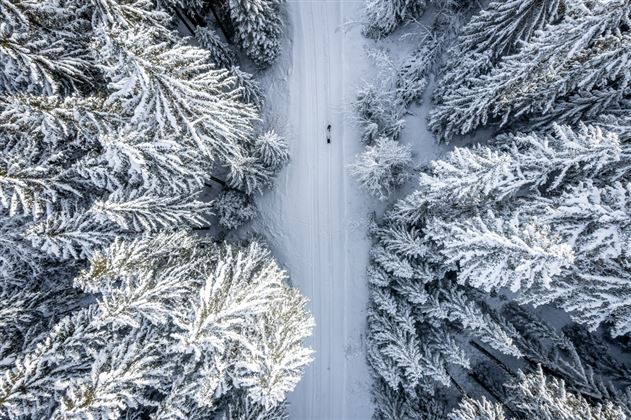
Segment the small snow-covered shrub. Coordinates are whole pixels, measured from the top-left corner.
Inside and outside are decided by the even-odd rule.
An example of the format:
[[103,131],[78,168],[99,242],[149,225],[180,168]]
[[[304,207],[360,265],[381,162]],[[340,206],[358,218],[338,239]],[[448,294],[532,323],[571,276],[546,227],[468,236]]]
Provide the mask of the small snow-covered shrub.
[[376,39],[384,37],[392,33],[397,27],[401,23],[408,19],[420,16],[424,12],[426,4],[426,0],[366,0],[365,13],[366,23],[363,29],[364,36]]
[[353,105],[354,111],[359,124],[362,129],[362,141],[367,144],[371,144],[375,140],[380,137],[387,137],[396,140],[405,126],[405,121],[403,117],[405,109],[397,99],[396,95],[383,88],[383,86],[365,85],[358,93]]
[[365,151],[360,154],[356,162],[350,166],[351,174],[355,176],[363,187],[372,195],[381,200],[387,199],[393,189],[405,183],[411,177],[412,158],[411,147],[385,137],[381,137],[376,140],[374,145],[366,147]]
[[213,28],[206,26],[198,26],[195,30],[195,39],[200,46],[209,52],[211,61],[219,68],[229,68],[233,66],[236,60],[236,57],[227,44],[221,40],[219,36]]
[[264,102],[263,93],[257,81],[252,74],[242,70],[239,66],[234,66],[229,69],[234,78],[236,87],[240,89],[240,96],[245,102],[254,106],[261,111]]
[[254,218],[257,213],[254,204],[248,195],[238,191],[229,189],[222,192],[213,203],[213,209],[219,218],[219,224],[227,229],[236,229]]
[[249,150],[250,156],[238,158],[231,166],[228,175],[228,182],[231,188],[242,190],[249,195],[256,193],[262,193],[263,190],[271,186],[273,181],[274,177],[287,162],[289,159],[289,152],[287,143],[285,139],[273,131],[266,131],[258,136],[255,140],[251,150]]
[[286,139],[273,131],[266,131],[258,136],[255,143],[256,152],[262,162],[273,171],[276,172],[282,168],[289,160],[289,149]]
[[232,188],[240,190],[249,195],[261,192],[272,184],[273,171],[271,170],[254,156],[249,156],[242,156],[235,158],[230,167],[227,176],[228,185]]

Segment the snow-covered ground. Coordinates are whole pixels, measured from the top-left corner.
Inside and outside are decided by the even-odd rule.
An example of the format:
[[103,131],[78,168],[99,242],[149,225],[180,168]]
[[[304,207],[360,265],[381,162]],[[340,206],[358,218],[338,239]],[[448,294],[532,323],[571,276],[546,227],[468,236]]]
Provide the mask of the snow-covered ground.
[[[279,79],[270,83],[275,92],[267,92],[274,102],[288,100],[286,111],[275,106],[278,117],[287,119],[286,135],[291,146],[291,161],[279,178],[274,191],[262,198],[258,204],[262,214],[259,229],[265,236],[276,257],[286,266],[294,283],[309,300],[309,308],[317,324],[309,345],[316,351],[315,360],[307,369],[303,378],[289,398],[291,419],[370,419],[372,412],[370,392],[371,384],[364,348],[364,342],[368,295],[365,272],[368,260],[369,242],[366,233],[370,203],[347,173],[347,167],[362,148],[349,105],[368,66],[363,51],[364,40],[357,29],[345,33],[342,23],[360,15],[361,2],[325,1],[289,1],[289,53],[277,71]],[[332,125],[331,144],[326,144],[326,126]],[[289,70],[281,68],[286,61]],[[275,121],[282,126],[284,121]]]

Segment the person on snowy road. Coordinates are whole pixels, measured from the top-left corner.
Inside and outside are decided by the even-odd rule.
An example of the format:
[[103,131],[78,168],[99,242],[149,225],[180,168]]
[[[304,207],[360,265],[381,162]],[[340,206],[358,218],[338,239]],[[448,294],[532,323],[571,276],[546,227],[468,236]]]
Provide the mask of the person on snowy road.
[[331,142],[331,124],[328,124],[327,127],[327,144],[330,144]]

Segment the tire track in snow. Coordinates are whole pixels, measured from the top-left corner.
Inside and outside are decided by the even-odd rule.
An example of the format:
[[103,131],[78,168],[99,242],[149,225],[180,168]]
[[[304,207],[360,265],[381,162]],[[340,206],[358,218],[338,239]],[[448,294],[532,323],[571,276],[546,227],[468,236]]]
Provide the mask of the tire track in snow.
[[[312,296],[320,296],[320,285],[317,283],[320,278],[318,268],[320,265],[319,247],[317,245],[319,241],[319,222],[318,177],[317,142],[310,141],[311,151],[311,155],[315,158],[311,163],[313,166],[313,175],[311,179],[312,186],[311,189],[312,198],[311,209],[317,209],[311,212],[312,228],[312,236],[310,237],[311,261],[313,265],[312,276],[310,280]],[[313,128],[313,123],[319,122],[319,110],[317,74],[311,76],[312,87],[301,94],[311,92],[315,100],[315,106],[312,107],[316,118],[305,116],[308,120],[307,125],[312,132],[317,130],[317,126]],[[311,61],[304,60],[308,64],[304,70],[306,74],[310,74],[309,69],[314,67],[316,62],[316,45],[312,44],[307,50],[310,54]],[[309,18],[309,25],[303,27],[303,34],[308,34],[313,31],[314,25],[313,16],[312,12],[305,15]],[[314,393],[306,400],[311,403],[308,406],[308,412],[313,412],[316,406],[318,396]],[[315,342],[315,348],[321,348],[321,334],[314,334]],[[321,377],[317,374],[313,379],[315,389],[320,389],[320,385]],[[314,301],[314,305],[318,305],[317,312],[321,314],[322,306],[322,301]],[[301,19],[304,23],[305,14],[301,14]],[[305,108],[309,107],[310,103],[307,103]],[[305,40],[305,46],[308,46]],[[305,76],[306,80],[310,79]]]
[[[320,33],[323,40],[322,50],[325,57],[323,61],[325,78],[324,90],[325,96],[324,106],[326,107],[326,117],[324,123],[327,125],[332,123],[331,118],[332,114],[331,105],[331,84],[330,82],[331,66],[329,34],[329,22],[327,18],[324,21],[324,30]],[[324,193],[327,200],[326,210],[328,227],[328,231],[326,235],[326,239],[329,244],[333,244],[334,236],[332,221],[337,219],[337,215],[332,212],[333,194],[331,157],[332,145],[327,143],[325,152],[326,166],[326,190]],[[326,288],[325,293],[321,296],[327,296],[328,302],[335,302],[334,289],[332,280],[335,276],[333,261],[333,254],[334,248],[330,246],[326,249],[327,261],[324,262],[326,270],[326,281],[321,283]],[[327,363],[328,383],[328,390],[334,390],[334,377],[329,370],[335,365],[333,358],[335,352],[334,345],[334,341],[330,335],[328,338],[328,358]],[[326,331],[330,333],[334,329],[333,322],[332,311],[326,311],[327,318]],[[324,15],[326,12],[326,5],[320,4],[318,13]],[[329,399],[329,408],[328,417],[333,416],[331,399]]]

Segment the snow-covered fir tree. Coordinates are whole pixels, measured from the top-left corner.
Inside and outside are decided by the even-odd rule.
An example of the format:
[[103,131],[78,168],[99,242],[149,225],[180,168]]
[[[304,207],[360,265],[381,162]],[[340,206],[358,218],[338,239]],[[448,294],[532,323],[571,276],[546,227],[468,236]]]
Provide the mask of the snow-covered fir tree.
[[204,418],[225,410],[224,405],[242,398],[266,411],[282,404],[285,393],[294,387],[304,366],[310,359],[310,351],[300,344],[313,326],[304,308],[305,300],[284,284],[285,275],[262,246],[256,243],[243,247],[220,245],[197,239],[187,233],[156,235],[132,241],[117,240],[110,247],[91,255],[89,267],[73,279],[75,286],[96,297],[96,302],[67,314],[46,334],[30,335],[20,349],[14,349],[13,362],[5,365],[0,387],[1,398],[0,411],[6,417],[77,417],[116,418],[123,416],[151,415],[156,418]]
[[[471,372],[469,376],[481,381],[477,359],[493,353],[522,360],[533,369],[541,363],[548,373],[565,381],[573,391],[587,397],[599,396],[602,400],[615,402],[629,415],[624,389],[616,390],[607,382],[613,377],[610,371],[625,372],[616,362],[606,359],[604,350],[596,356],[586,356],[574,346],[570,338],[534,316],[528,310],[516,305],[497,314],[480,301],[480,295],[440,279],[460,273],[462,263],[450,264],[441,255],[439,247],[425,235],[425,223],[431,219],[427,207],[412,218],[408,210],[409,202],[402,201],[385,217],[383,225],[373,228],[372,263],[368,271],[368,279],[371,285],[369,324],[369,360],[377,382],[374,389],[378,403],[376,410],[376,418],[400,418],[405,412],[408,417],[443,418],[429,402],[445,389],[451,389],[458,394],[463,386],[457,369]],[[506,375],[504,364],[491,354],[491,360],[496,370]],[[542,247],[542,251],[549,251],[551,247]],[[578,342],[588,342],[580,336]],[[446,211],[444,206],[437,213]]]
[[198,26],[194,32],[195,39],[199,45],[210,54],[210,59],[215,68],[229,69],[231,77],[233,78],[236,86],[240,91],[240,96],[245,102],[254,106],[259,110],[263,104],[262,92],[257,82],[250,73],[243,71],[238,64],[238,60],[237,55],[228,44],[221,39],[216,28],[209,26]]
[[483,397],[480,401],[468,398],[462,401],[459,407],[449,414],[449,420],[472,420],[477,419],[500,420],[515,418],[534,418],[550,420],[557,419],[574,419],[589,420],[604,419],[611,420],[628,418],[624,411],[609,401],[602,404],[592,404],[581,396],[566,391],[564,381],[547,377],[540,368],[532,374],[526,374],[519,372],[518,377],[511,383],[507,385],[511,393],[511,397],[506,403],[511,409],[510,411],[513,415],[507,413],[502,404],[490,402]]
[[501,315],[518,333],[515,337],[515,343],[520,350],[531,369],[541,366],[548,374],[563,380],[570,391],[594,399],[612,401],[623,408],[629,416],[631,408],[626,395],[628,383],[625,379],[628,368],[611,356],[611,349],[605,343],[606,336],[602,338],[591,333],[585,327],[576,324],[566,326],[561,329],[554,327],[544,320],[541,315],[537,315],[525,306],[521,306],[514,302],[502,307]]
[[254,120],[257,116],[255,109],[242,101],[234,79],[227,70],[215,70],[210,67],[208,54],[204,50],[186,45],[180,41],[169,43],[161,42],[160,30],[150,27],[140,27],[123,31],[104,31],[98,34],[98,46],[103,58],[99,65],[104,71],[112,91],[105,104],[119,107],[131,116],[132,124],[147,124],[157,136],[180,135],[212,159],[227,166],[237,165],[245,157],[249,157],[245,146],[252,141]]
[[479,400],[468,398],[463,399],[458,407],[449,414],[449,420],[507,420],[504,409],[500,403],[492,403],[483,397]]
[[[210,418],[230,413],[231,408],[258,416],[282,416],[285,394],[294,388],[311,353],[301,345],[313,326],[301,296],[286,285],[286,276],[260,243],[238,246],[197,239],[190,230],[208,227],[214,204],[200,199],[206,184],[234,170],[256,174],[255,183],[238,184],[250,193],[267,186],[289,156],[283,139],[268,132],[256,139],[260,108],[247,96],[256,92],[250,76],[217,60],[219,53],[191,46],[175,32],[170,16],[145,0],[46,1],[0,1],[0,202],[0,328],[5,339],[0,347],[0,418]],[[249,197],[237,191],[240,208],[220,214],[232,227],[256,214]]]
[[[460,269],[459,280],[487,290],[505,287],[524,292],[519,301],[540,304],[555,302],[570,311],[578,322],[583,322],[594,328],[604,321],[613,323],[615,336],[626,333],[627,290],[626,257],[623,252],[626,235],[628,213],[626,205],[627,153],[628,143],[621,143],[618,134],[592,126],[575,129],[557,126],[551,134],[531,133],[499,136],[490,145],[456,149],[441,160],[434,161],[421,176],[419,190],[402,202],[400,215],[404,221],[414,221],[420,211],[426,223],[425,232],[439,247],[439,251],[451,263],[457,263]],[[515,257],[522,251],[524,257]]]
[[487,291],[494,290],[505,287],[514,292],[534,287],[550,288],[553,279],[574,263],[575,257],[571,247],[550,233],[550,227],[539,225],[536,219],[529,223],[503,217],[490,212],[470,219],[466,219],[458,223],[452,220],[445,222],[434,219],[430,220],[427,227],[427,235],[439,245],[441,253],[449,264],[458,264],[459,268],[458,278],[460,282],[469,284]]
[[433,93],[435,97],[439,98],[448,94],[455,94],[474,79],[488,73],[497,63],[501,58],[517,51],[523,43],[529,41],[537,31],[542,29],[548,24],[557,22],[564,14],[567,7],[571,7],[566,0],[513,0],[509,1],[492,1],[486,8],[471,18],[461,30],[458,38],[450,50],[444,64],[444,71],[436,88]]
[[211,26],[198,26],[195,30],[194,36],[199,46],[203,48],[209,52],[211,56],[211,61],[219,68],[230,68],[235,65],[236,59],[235,53],[230,48],[220,37],[218,33]]
[[568,11],[562,20],[538,32],[513,55],[507,55],[487,74],[475,75],[454,90],[434,96],[437,104],[430,116],[430,127],[440,139],[448,140],[455,135],[468,133],[492,121],[498,121],[502,127],[528,117],[531,125],[541,126],[554,122],[558,124],[576,124],[582,119],[591,118],[609,109],[616,109],[628,95],[628,65],[631,36],[629,29],[629,16],[631,5],[627,0],[612,1],[581,2],[567,7]]
[[285,0],[229,0],[229,6],[230,16],[235,29],[235,39],[238,44],[245,52],[258,66],[265,67],[273,63],[280,53],[280,46],[283,27],[282,6]]
[[59,8],[51,7],[45,2],[11,1],[6,0],[0,8],[0,93],[5,94],[30,93],[52,95],[62,93],[68,93],[89,83],[91,60],[88,44],[90,40],[86,33],[89,27],[89,17],[79,3],[70,1],[65,7]]
[[623,152],[619,137],[614,132],[604,131],[597,127],[581,127],[576,130],[569,127],[555,126],[553,133],[517,133],[498,137],[492,145],[456,148],[441,159],[431,162],[427,171],[421,173],[420,186],[424,199],[432,206],[440,206],[446,204],[444,198],[449,199],[449,205],[459,207],[469,207],[489,201],[499,201],[512,198],[522,191],[531,191],[539,189],[552,192],[565,182],[577,183],[619,163]]
[[[627,249],[628,240],[629,145],[631,141],[628,72],[631,3],[625,0],[597,1],[493,1],[472,16],[446,54],[435,59],[442,73],[433,92],[434,109],[430,111],[429,126],[441,141],[495,124],[503,131],[477,138],[482,144],[460,146],[421,168],[418,187],[387,210],[372,232],[373,243],[368,278],[371,287],[368,337],[369,359],[375,378],[376,419],[447,418],[455,397],[463,402],[448,418],[629,418],[627,367],[615,353],[625,346],[630,330],[631,287]],[[403,116],[408,103],[427,86],[426,72],[413,70],[418,62],[429,61],[428,52],[408,61],[403,81],[367,89],[356,105],[364,137],[369,145],[382,135],[388,115]],[[550,323],[552,310],[561,320]],[[471,398],[482,393],[492,399]],[[424,41],[419,52],[432,46]],[[473,6],[459,17],[473,12]],[[383,106],[406,103],[403,107]]]

